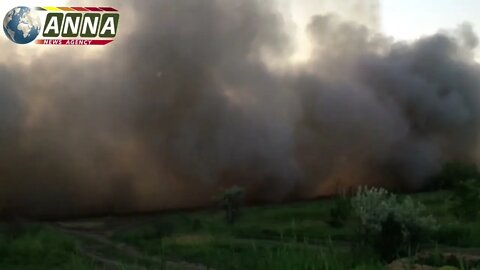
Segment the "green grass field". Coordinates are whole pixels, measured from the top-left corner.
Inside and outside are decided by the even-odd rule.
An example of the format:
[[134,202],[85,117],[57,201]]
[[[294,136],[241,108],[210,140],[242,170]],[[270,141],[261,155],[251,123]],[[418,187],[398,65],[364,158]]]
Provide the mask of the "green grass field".
[[[388,262],[384,262],[370,249],[358,244],[357,234],[358,226],[353,220],[348,220],[343,227],[332,227],[328,222],[330,210],[335,203],[335,198],[309,202],[267,206],[243,208],[238,222],[230,225],[226,223],[222,212],[212,209],[203,211],[162,214],[148,216],[105,218],[64,223],[4,223],[0,228],[0,269],[218,269],[243,269],[247,270],[266,269],[291,270],[330,269],[387,269]],[[480,221],[458,222],[453,214],[448,209],[446,190],[412,195],[414,199],[423,202],[440,223],[439,229],[424,246],[427,250],[460,250],[472,256],[480,256]],[[446,262],[438,262],[438,267]],[[464,266],[468,269],[474,266]]]

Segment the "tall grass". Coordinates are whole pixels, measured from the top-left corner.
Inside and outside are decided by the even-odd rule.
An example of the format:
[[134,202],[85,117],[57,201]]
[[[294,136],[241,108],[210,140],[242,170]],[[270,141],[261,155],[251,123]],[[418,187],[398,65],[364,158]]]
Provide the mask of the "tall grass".
[[318,270],[369,269],[384,269],[381,262],[377,260],[375,255],[371,253],[365,253],[361,254],[358,250],[343,250],[337,247],[333,244],[323,247],[311,245],[306,240],[303,244],[299,241],[286,242],[250,240],[250,241],[228,238],[205,238],[205,242],[197,242],[187,243],[183,240],[179,241],[174,237],[162,240],[162,246],[157,252],[163,256],[200,263],[210,266],[215,269],[232,270],[241,270],[245,269],[252,270],[279,269],[277,270]]
[[39,226],[20,226],[16,225],[2,224],[0,227],[0,269],[30,269],[34,270],[39,269],[71,269],[75,270],[88,269],[92,269],[96,266],[92,262],[80,255],[76,245],[75,240],[55,230]]

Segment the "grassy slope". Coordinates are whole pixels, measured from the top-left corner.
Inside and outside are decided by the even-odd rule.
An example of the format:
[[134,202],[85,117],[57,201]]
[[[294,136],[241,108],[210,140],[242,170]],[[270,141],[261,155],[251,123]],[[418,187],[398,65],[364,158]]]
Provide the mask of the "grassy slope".
[[[372,251],[361,249],[351,249],[351,244],[355,242],[355,223],[350,220],[344,228],[333,228],[327,222],[330,209],[334,203],[334,199],[311,202],[272,206],[252,207],[244,209],[241,219],[235,225],[227,225],[222,214],[212,211],[205,211],[190,213],[167,214],[151,218],[146,222],[128,229],[118,230],[109,239],[129,245],[144,254],[174,260],[200,263],[218,269],[276,269],[281,270],[300,269],[385,269]],[[76,239],[48,228],[30,228],[19,233],[13,233],[4,228],[0,237],[0,269],[92,269],[97,267],[78,250],[79,245],[92,245],[83,239]],[[440,231],[435,237],[439,244],[463,247],[480,247],[480,222],[456,222],[454,216],[449,213],[447,201],[448,192],[434,192],[414,195],[414,198],[426,204],[428,209],[441,223]],[[113,251],[111,247],[106,246],[97,252],[120,262],[131,263],[128,257]],[[160,265],[144,262],[135,262],[150,269],[160,269]]]
[[79,251],[75,239],[70,237],[55,230],[43,226],[33,225],[4,224],[0,228],[0,269],[69,269],[76,270],[91,269],[95,268],[95,263],[79,255]]
[[[199,262],[223,269],[352,269],[358,266],[366,265],[367,269],[375,269],[378,262],[375,255],[368,251],[363,250],[354,252],[349,248],[355,241],[356,224],[352,221],[342,228],[331,227],[327,222],[330,209],[334,203],[333,199],[313,202],[274,206],[255,207],[244,209],[242,218],[234,225],[226,225],[221,213],[206,212],[173,214],[161,217],[154,222],[117,234],[116,239],[134,245],[148,253],[166,256],[179,259]],[[440,231],[434,236],[438,244],[466,247],[480,247],[480,223],[472,223],[456,222],[454,216],[449,213],[447,199],[450,193],[441,191],[432,193],[415,194],[414,198],[426,204],[428,209],[441,223]],[[332,267],[322,266],[327,262]]]

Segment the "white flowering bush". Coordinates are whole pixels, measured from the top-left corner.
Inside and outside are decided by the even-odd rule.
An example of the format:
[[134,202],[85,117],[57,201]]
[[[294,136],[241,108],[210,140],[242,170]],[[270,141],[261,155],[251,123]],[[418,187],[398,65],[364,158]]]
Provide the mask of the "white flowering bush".
[[354,213],[359,218],[362,228],[368,231],[373,231],[380,232],[382,222],[386,220],[389,213],[391,212],[396,200],[395,196],[388,193],[385,189],[379,188],[374,188],[360,187],[355,196],[351,199]]
[[416,202],[410,197],[402,199],[382,188],[374,188],[360,187],[356,194],[351,200],[353,211],[360,224],[361,233],[365,240],[372,241],[382,249],[386,247],[390,247],[396,251],[402,247],[419,242],[426,232],[436,229],[436,223],[434,218],[429,215],[425,215],[425,207],[423,204]]

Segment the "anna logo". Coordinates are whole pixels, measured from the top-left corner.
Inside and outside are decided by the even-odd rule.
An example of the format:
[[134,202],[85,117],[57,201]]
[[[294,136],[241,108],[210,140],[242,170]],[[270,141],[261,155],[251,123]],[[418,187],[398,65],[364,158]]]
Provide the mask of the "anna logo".
[[[9,11],[4,20],[4,29],[5,33],[10,40],[18,44],[26,44],[36,40],[36,44],[51,45],[105,45],[111,43],[117,34],[120,15],[116,9],[109,7],[38,7],[33,10],[27,7],[18,7]],[[48,12],[42,21],[41,18],[42,12]],[[40,33],[42,37],[37,39]]]

